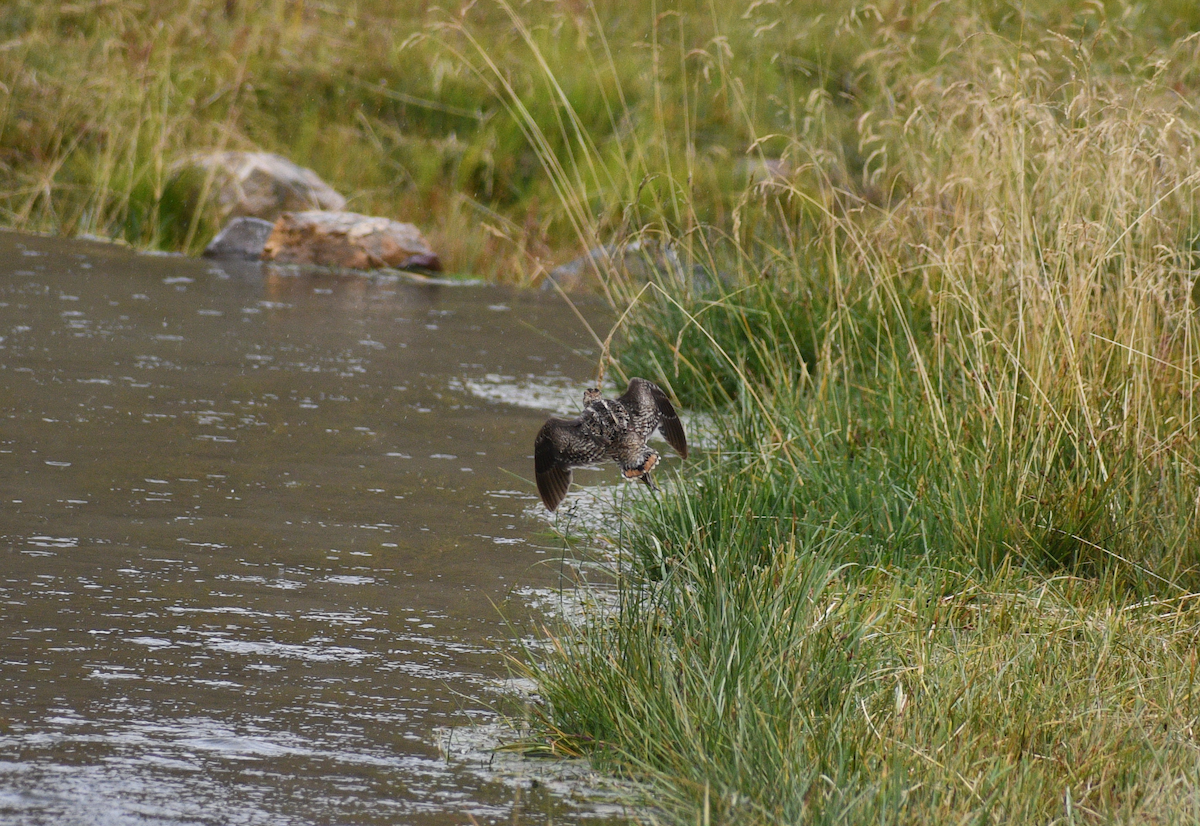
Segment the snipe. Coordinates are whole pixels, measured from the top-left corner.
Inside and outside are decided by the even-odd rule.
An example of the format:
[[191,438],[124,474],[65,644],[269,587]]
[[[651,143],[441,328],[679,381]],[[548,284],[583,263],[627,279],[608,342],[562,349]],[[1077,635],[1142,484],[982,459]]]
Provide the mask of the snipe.
[[583,413],[576,419],[549,418],[536,437],[534,449],[536,482],[543,502],[550,511],[554,511],[569,491],[573,469],[608,457],[618,464],[626,478],[639,478],[652,489],[657,490],[649,475],[659,461],[659,453],[647,445],[647,439],[657,428],[665,439],[684,459],[688,450],[683,426],[666,394],[655,383],[639,378],[632,378],[625,393],[616,399],[603,399],[598,388],[585,390]]

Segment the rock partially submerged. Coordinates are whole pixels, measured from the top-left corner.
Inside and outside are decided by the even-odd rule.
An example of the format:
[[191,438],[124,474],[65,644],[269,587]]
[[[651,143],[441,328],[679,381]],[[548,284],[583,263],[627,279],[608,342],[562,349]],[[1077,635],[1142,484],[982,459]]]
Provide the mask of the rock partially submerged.
[[273,222],[251,217],[239,217],[231,220],[209,244],[202,253],[204,257],[226,260],[236,260],[255,261],[260,260],[265,245],[274,228]]
[[304,168],[281,156],[265,152],[220,151],[194,153],[175,166],[177,180],[190,171],[188,186],[194,189],[201,189],[204,179],[211,173],[213,181],[208,195],[215,201],[220,222],[236,217],[251,217],[273,221],[284,212],[310,210],[343,210],[347,200],[323,181],[312,170]]
[[550,271],[541,286],[543,290],[552,290],[557,286],[568,292],[578,289],[589,282],[594,283],[598,282],[607,270],[613,266],[613,258],[617,250],[616,245],[608,244],[588,250],[585,254],[557,267]]
[[437,272],[441,270],[441,262],[417,227],[385,218],[366,216],[354,213],[329,211],[285,212],[276,222],[262,252],[262,260],[282,263],[303,264],[360,269],[388,268]]
[[753,156],[740,159],[736,165],[737,173],[751,184],[760,185],[767,184],[786,185],[791,182],[796,172],[795,167],[787,159],[779,158]]
[[653,239],[638,239],[625,244],[606,244],[592,249],[583,255],[551,271],[542,285],[542,289],[549,290],[557,286],[568,292],[595,285],[610,274],[637,282],[670,280],[679,283],[687,282],[689,275],[697,286],[706,289],[711,285],[711,279],[701,267],[687,268],[673,247]]

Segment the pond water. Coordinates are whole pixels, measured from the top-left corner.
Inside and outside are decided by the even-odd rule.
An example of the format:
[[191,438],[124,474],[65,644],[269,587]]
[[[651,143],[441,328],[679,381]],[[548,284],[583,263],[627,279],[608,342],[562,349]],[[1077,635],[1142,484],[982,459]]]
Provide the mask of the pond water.
[[563,823],[613,820],[616,808],[585,801],[576,787],[487,771],[486,730],[506,696],[504,651],[535,619],[530,604],[552,602],[566,567],[530,480],[532,439],[550,407],[578,408],[581,383],[594,369],[596,350],[561,299],[482,286],[417,285],[398,278],[305,274],[171,257],[136,255],[113,245],[0,233],[0,673],[0,821],[13,824]]

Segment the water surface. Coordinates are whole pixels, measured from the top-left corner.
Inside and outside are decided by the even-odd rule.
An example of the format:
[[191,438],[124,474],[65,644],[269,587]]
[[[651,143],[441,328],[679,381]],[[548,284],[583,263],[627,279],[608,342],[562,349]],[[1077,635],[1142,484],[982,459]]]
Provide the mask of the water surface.
[[130,253],[116,246],[0,233],[0,654],[0,820],[17,824],[177,824],[571,822],[612,813],[532,781],[498,778],[470,760],[447,759],[438,743],[473,721],[489,724],[504,696],[502,648],[513,638],[500,612],[521,624],[530,615],[525,595],[557,588],[562,565],[529,480],[532,438],[545,415],[536,404],[572,405],[596,358],[572,313],[557,299],[484,287],[417,285],[393,278],[307,274]]

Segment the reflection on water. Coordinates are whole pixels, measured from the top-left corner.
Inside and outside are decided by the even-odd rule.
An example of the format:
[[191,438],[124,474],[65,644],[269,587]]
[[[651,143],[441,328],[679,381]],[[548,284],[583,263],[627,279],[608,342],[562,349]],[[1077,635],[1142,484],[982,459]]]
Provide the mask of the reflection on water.
[[[518,773],[490,774],[445,746],[446,732],[495,718],[488,706],[502,701],[504,664],[497,651],[511,636],[494,606],[519,621],[531,608],[524,596],[559,585],[559,552],[529,541],[545,531],[530,474],[531,440],[549,408],[574,405],[595,358],[572,315],[552,299],[482,287],[417,286],[404,280],[287,273],[168,257],[135,256],[115,247],[0,233],[0,506],[0,675],[0,818],[6,823],[397,823],[564,822],[613,814]],[[546,405],[539,411],[501,400],[507,384],[519,385]]]

